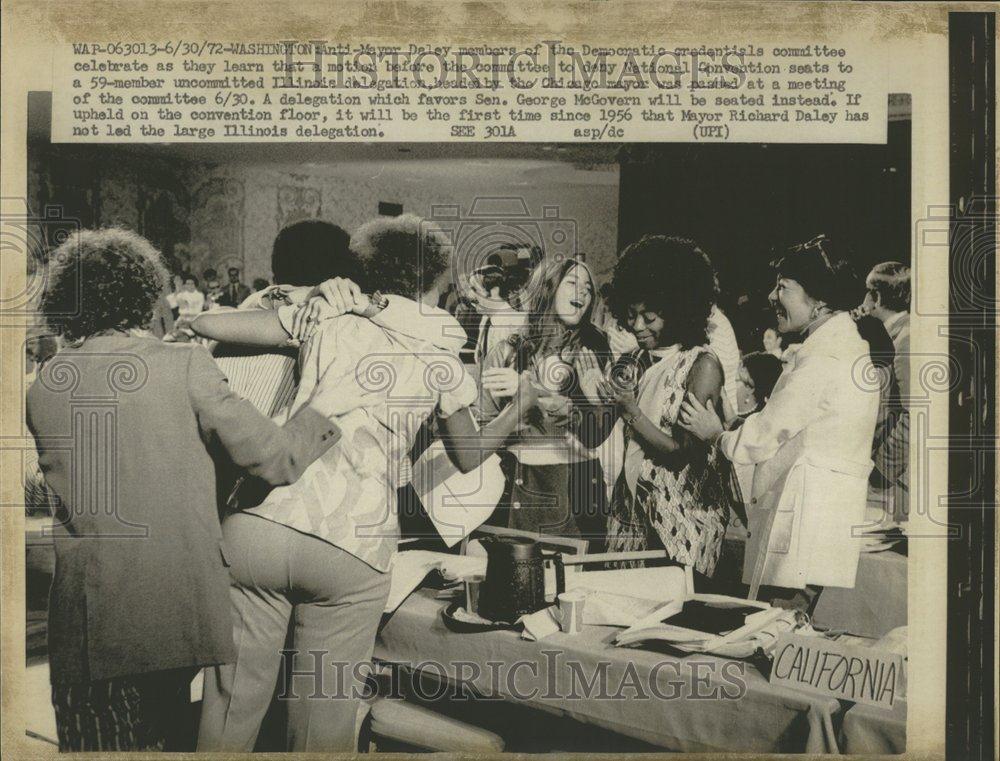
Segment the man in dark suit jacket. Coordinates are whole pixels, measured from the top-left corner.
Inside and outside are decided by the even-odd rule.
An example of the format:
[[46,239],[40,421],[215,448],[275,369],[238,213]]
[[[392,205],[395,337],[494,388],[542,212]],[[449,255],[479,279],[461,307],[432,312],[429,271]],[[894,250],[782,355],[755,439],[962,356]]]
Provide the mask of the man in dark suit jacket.
[[41,309],[68,344],[44,365],[27,396],[27,421],[38,446],[40,467],[58,502],[54,531],[56,564],[49,609],[49,659],[61,750],[135,750],[164,748],[171,723],[187,702],[187,686],[200,666],[230,662],[234,656],[228,572],[216,504],[216,463],[224,458],[275,485],[291,483],[340,437],[330,418],[346,407],[331,394],[319,395],[281,427],[231,391],[224,377],[203,346],[170,344],[130,333],[147,323],[166,278],[157,252],[144,239],[125,230],[84,231],[67,242],[50,273]]
[[237,307],[247,298],[251,295],[251,289],[240,281],[240,270],[236,267],[229,267],[228,272],[229,282],[224,286],[218,300],[218,304],[222,306]]
[[866,278],[866,295],[861,309],[881,320],[894,345],[893,369],[890,389],[888,411],[876,430],[875,471],[888,486],[893,519],[900,521],[908,520],[909,509],[909,476],[908,472],[910,379],[909,374],[909,312],[911,297],[910,267],[898,262],[884,262],[875,266]]

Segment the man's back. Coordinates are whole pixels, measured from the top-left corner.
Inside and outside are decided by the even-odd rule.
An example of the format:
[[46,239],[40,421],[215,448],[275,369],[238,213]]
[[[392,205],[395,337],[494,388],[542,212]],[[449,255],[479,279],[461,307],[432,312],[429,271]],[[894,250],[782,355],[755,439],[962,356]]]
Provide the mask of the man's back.
[[396,489],[409,479],[408,455],[421,424],[440,406],[444,415],[471,404],[476,396],[476,385],[455,352],[455,339],[440,338],[456,321],[444,311],[421,306],[422,313],[410,321],[407,334],[385,328],[369,319],[350,314],[325,322],[302,349],[300,365],[301,380],[292,411],[304,403],[319,382],[343,389],[345,394],[378,393],[382,402],[348,413],[336,421],[342,432],[342,439],[308,469],[297,483],[273,490],[262,504],[248,511],[317,536],[348,551],[379,570],[386,570],[399,535],[396,513]]

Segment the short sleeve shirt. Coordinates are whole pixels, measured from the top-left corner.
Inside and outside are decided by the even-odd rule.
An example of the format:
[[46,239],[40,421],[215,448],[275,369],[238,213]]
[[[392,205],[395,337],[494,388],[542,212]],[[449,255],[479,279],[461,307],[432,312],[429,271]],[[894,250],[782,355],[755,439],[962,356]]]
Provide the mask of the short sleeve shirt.
[[376,393],[383,398],[376,405],[350,411],[336,419],[343,438],[310,466],[296,483],[274,489],[260,506],[247,511],[320,538],[346,550],[379,571],[387,571],[399,537],[395,490],[409,478],[408,455],[421,424],[434,412],[446,417],[476,401],[477,386],[456,353],[425,339],[400,334],[359,316],[348,315],[325,323],[302,348],[300,355],[301,380],[292,411],[307,403],[317,384],[342,389],[346,400],[351,394]]

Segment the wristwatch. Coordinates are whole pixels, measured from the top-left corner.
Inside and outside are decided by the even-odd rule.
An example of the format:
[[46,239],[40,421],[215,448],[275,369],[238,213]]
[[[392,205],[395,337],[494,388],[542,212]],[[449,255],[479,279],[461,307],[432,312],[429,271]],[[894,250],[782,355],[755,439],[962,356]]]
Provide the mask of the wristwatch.
[[390,302],[381,292],[377,291],[369,296],[370,303],[360,315],[367,318],[371,318],[386,308]]
[[623,413],[621,417],[625,424],[630,427],[634,427],[634,425],[639,416],[642,414],[641,411],[636,411],[632,413]]

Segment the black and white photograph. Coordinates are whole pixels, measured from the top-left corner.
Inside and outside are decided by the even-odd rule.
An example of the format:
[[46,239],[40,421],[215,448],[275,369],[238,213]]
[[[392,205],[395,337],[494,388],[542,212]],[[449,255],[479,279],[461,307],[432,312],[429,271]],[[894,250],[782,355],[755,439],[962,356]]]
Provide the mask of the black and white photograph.
[[[5,753],[15,758],[174,752],[209,758],[251,754],[443,754],[475,758],[519,754],[726,754],[985,759],[995,753],[995,108],[994,12],[934,13],[862,32],[823,2],[764,35],[765,18],[700,8],[666,49],[665,14],[627,48],[601,0],[576,9],[595,16],[571,29],[528,9],[462,7],[451,35],[424,23],[429,4],[351,3],[351,47],[323,37],[313,5],[266,35],[252,20],[275,18],[272,4],[195,33],[220,3],[167,11],[138,2],[135,23],[170,22],[145,40],[98,27],[114,11],[81,1],[78,32],[60,9],[18,7],[20,46],[52,45],[4,102],[5,177],[0,232],[3,399],[3,644]],[[400,71],[416,80],[360,98],[358,56],[403,55],[385,41],[405,27],[411,41]],[[463,55],[512,81],[486,95],[448,76]],[[679,52],[694,81],[675,91],[659,83],[656,60]],[[925,64],[872,52],[881,39],[893,53],[929,38]],[[542,45],[500,47],[504,24],[526,40],[532,18]],[[515,95],[533,67],[567,75]],[[646,58],[629,85],[609,62]],[[690,34],[719,20],[734,22],[726,33]],[[473,20],[496,47],[470,45]],[[442,78],[430,87],[419,79],[438,64]]]
[[[37,227],[47,244],[41,320],[26,345],[26,416],[37,443],[27,535],[28,655],[40,736],[64,749],[587,752],[680,751],[837,752],[844,742],[905,748],[907,584],[910,243],[910,98],[892,94],[886,145],[486,144],[72,146],[49,142],[49,96],[35,92],[29,101],[29,198],[32,208],[58,210]],[[836,699],[794,688],[822,681],[843,687],[858,702],[844,717]],[[809,639],[838,645],[820,667]],[[865,658],[875,643],[896,657]]]

